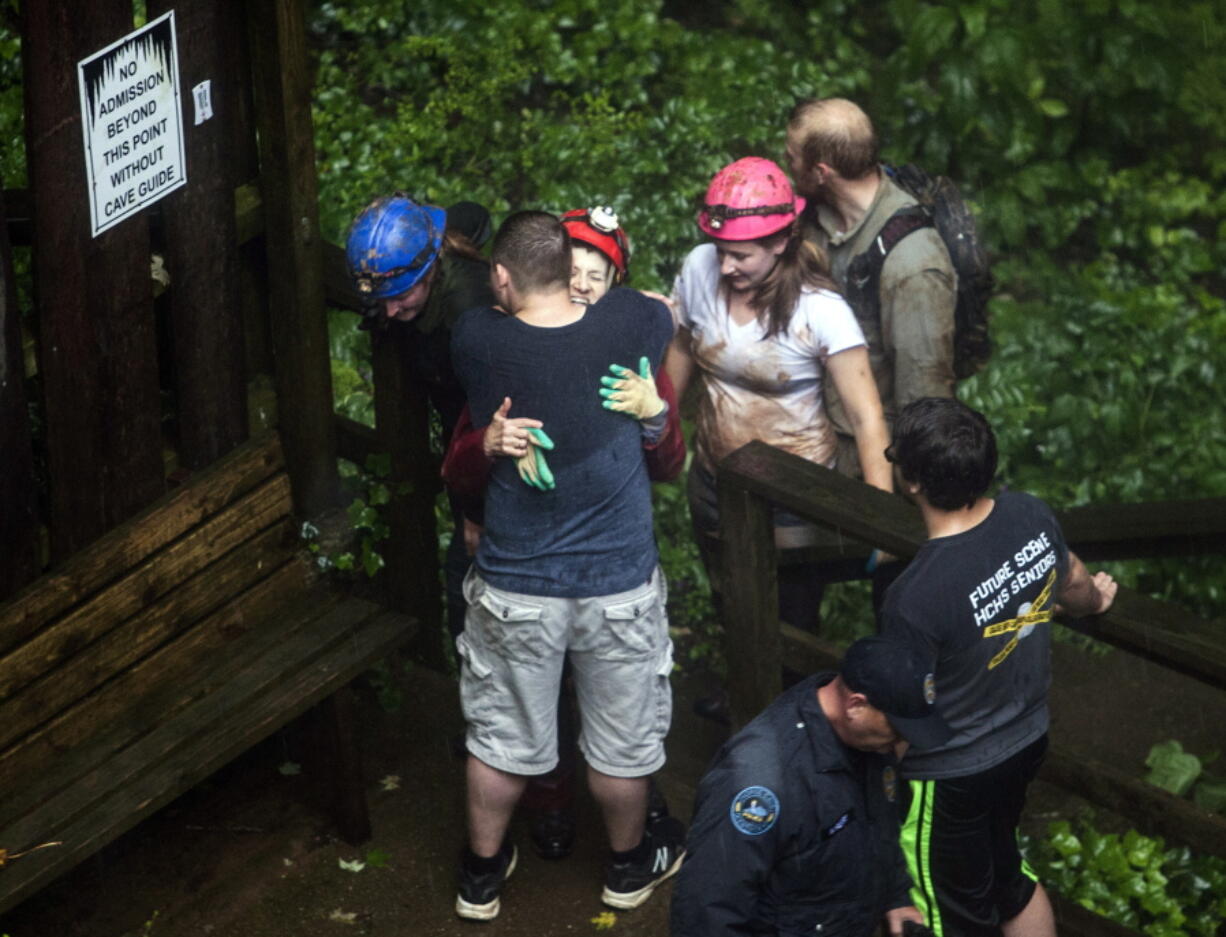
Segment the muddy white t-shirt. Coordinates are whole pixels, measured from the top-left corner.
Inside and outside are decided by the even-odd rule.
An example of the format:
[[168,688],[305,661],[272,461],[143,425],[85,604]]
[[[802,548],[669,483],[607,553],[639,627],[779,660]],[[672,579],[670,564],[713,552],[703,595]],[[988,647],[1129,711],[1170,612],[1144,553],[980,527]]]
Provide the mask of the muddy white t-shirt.
[[829,356],[866,343],[849,305],[837,294],[823,290],[803,291],[786,332],[767,339],[765,326],[756,320],[741,326],[732,321],[720,287],[719,264],[715,244],[703,244],[691,250],[674,285],[677,325],[690,331],[693,360],[703,373],[705,388],[696,423],[695,458],[708,472],[724,457],[752,440],[760,440],[825,466],[832,466],[837,442],[822,405],[822,379]]

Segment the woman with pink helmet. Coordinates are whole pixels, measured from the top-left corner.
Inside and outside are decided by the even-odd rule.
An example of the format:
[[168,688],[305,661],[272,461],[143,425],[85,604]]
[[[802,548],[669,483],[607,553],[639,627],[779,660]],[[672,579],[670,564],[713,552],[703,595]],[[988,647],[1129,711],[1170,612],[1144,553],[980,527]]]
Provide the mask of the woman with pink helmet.
[[[760,440],[822,465],[833,466],[837,438],[825,415],[822,386],[828,378],[848,409],[867,483],[892,491],[892,472],[883,454],[889,440],[864,338],[852,312],[829,277],[826,257],[800,235],[798,221],[805,199],[795,196],[785,171],[769,160],[749,156],[724,167],[711,181],[696,224],[712,240],[691,250],[674,287],[677,332],[664,365],[680,399],[696,367],[705,381],[696,421],[694,462],[689,475],[689,497],[694,530],[710,574],[714,572],[718,545],[718,508],[714,478],[718,461],[751,440]],[[812,569],[787,565],[780,569],[780,612],[785,621],[800,627],[815,627],[822,591]],[[776,544],[784,548],[812,543],[813,525],[777,509],[775,517]]]

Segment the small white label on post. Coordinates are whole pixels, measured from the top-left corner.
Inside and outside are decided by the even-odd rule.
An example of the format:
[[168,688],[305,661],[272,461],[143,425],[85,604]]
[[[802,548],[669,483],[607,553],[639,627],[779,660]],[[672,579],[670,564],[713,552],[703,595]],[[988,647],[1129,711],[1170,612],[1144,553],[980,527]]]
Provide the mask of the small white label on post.
[[195,117],[194,124],[198,125],[211,118],[213,114],[211,99],[211,80],[206,80],[193,87],[192,91]]

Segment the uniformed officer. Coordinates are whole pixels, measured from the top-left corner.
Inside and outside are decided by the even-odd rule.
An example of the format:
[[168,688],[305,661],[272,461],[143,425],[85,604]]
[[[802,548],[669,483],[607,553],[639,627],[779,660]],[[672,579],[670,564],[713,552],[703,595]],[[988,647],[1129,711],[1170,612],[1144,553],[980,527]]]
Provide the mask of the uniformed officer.
[[672,937],[714,937],[718,935],[868,937],[885,917],[891,935],[901,935],[904,921],[924,922],[908,896],[910,885],[898,839],[896,748],[938,746],[949,739],[949,728],[936,711],[932,663],[914,646],[875,636],[856,641],[846,652],[839,673],[816,673],[788,690],[722,747],[699,786],[688,845],[689,856],[681,871],[670,908]]

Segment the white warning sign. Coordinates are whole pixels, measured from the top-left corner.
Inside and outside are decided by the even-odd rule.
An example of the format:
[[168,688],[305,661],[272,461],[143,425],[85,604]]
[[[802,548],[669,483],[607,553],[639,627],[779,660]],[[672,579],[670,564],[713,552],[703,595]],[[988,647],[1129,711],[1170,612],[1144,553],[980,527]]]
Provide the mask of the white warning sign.
[[79,63],[78,70],[93,237],[104,231],[186,183],[186,174],[174,14],[173,10]]

